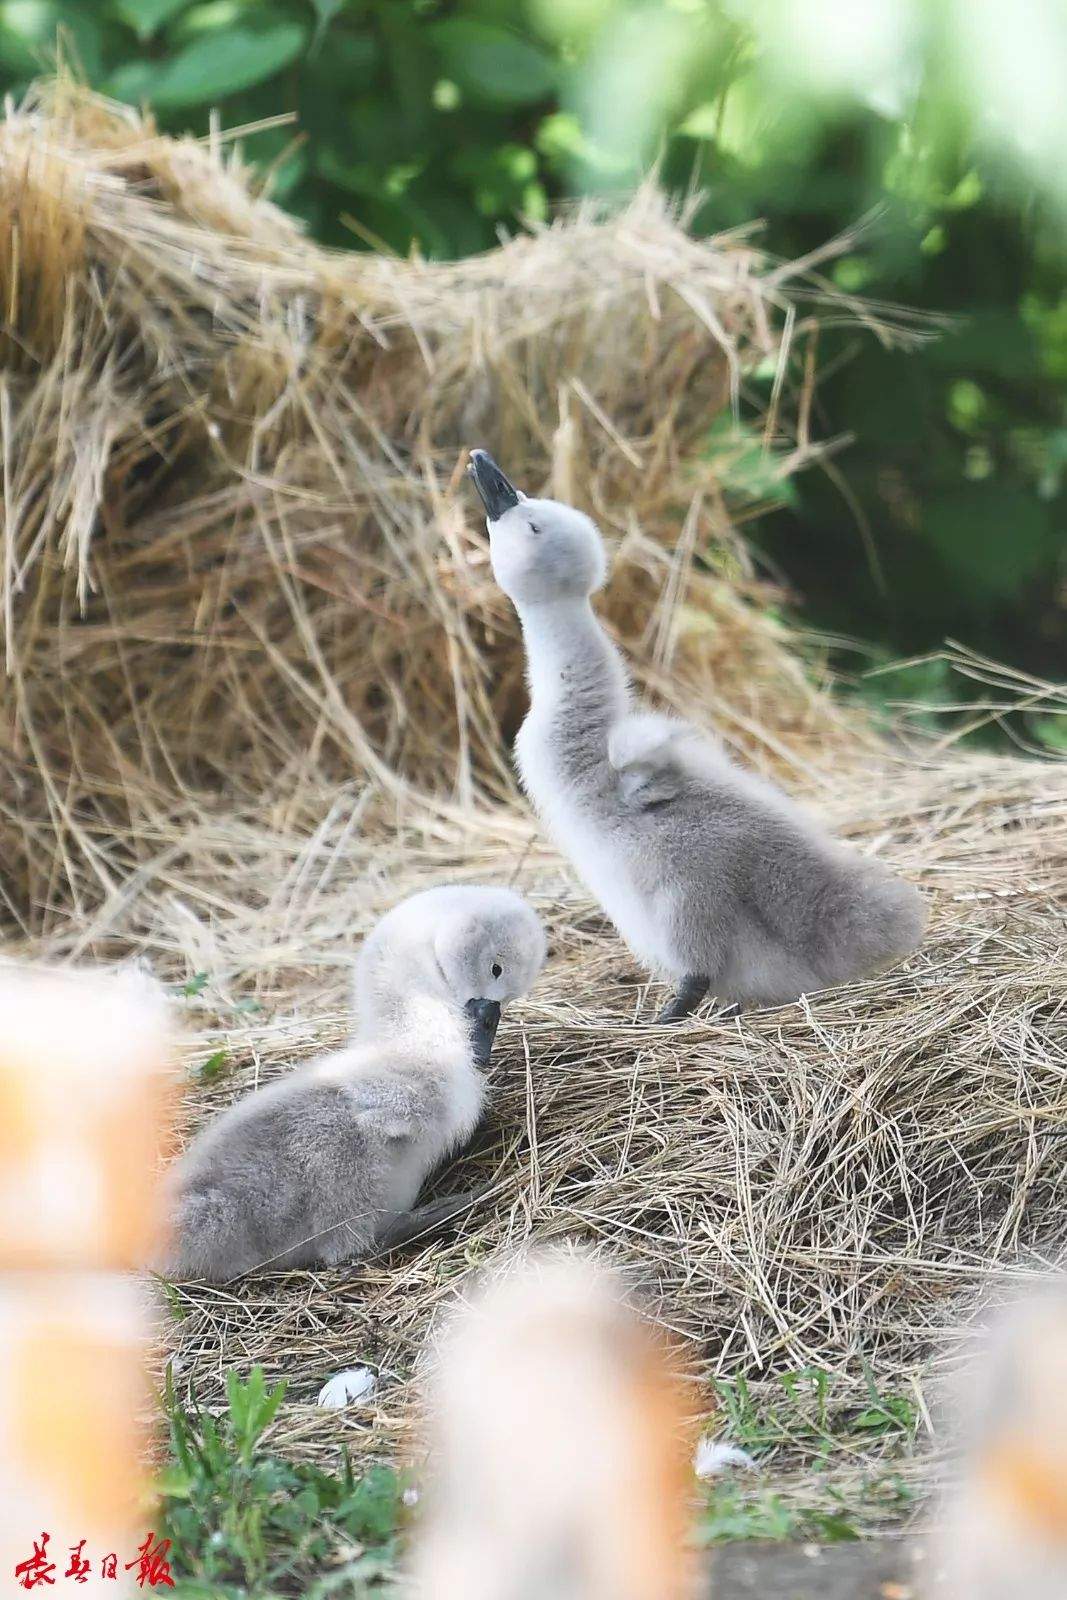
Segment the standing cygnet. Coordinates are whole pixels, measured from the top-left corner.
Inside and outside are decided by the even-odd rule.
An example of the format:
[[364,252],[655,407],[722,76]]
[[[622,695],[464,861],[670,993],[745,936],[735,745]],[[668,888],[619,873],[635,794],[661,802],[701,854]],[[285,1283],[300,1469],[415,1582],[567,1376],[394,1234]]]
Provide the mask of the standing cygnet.
[[624,662],[594,616],[589,597],[604,584],[608,564],[598,530],[587,516],[558,502],[522,496],[485,451],[475,450],[468,468],[486,509],[494,575],[518,611],[524,635],[531,707],[515,743],[521,780],[548,831],[573,863],[640,961],[678,984],[678,997],[659,1014],[661,1023],[686,1016],[711,989],[721,1002],[783,1003],[808,991],[882,971],[918,946],[927,912],[917,891],[882,866],[839,845],[769,782],[735,766],[705,733],[682,720],[632,709],[632,687]]
[[481,1069],[488,1063],[502,1004],[528,991],[544,963],[545,939],[538,917],[522,898],[505,888],[458,886],[433,889],[414,895],[389,912],[369,935],[356,962],[355,991],[360,1016],[352,1043],[233,1105],[200,1134],[175,1170],[172,1245],[162,1270],[169,1276],[225,1280],[259,1267],[283,1268],[356,1259],[421,1233],[471,1202],[467,1195],[411,1211],[429,1172],[471,1135],[482,1113],[485,1091]]

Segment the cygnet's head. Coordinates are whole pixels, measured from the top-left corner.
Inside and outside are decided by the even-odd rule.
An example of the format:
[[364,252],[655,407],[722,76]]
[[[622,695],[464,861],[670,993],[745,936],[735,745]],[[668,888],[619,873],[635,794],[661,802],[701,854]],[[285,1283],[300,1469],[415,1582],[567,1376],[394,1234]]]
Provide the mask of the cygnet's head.
[[593,521],[580,511],[553,500],[529,498],[514,487],[486,451],[473,450],[468,470],[486,509],[493,572],[499,584],[516,606],[534,605],[587,596],[602,586],[607,574],[607,562],[601,537]]
[[506,888],[462,885],[434,888],[415,894],[390,911],[369,935],[357,962],[355,988],[360,1033],[397,1020],[420,996],[443,1002],[469,1018],[476,1059],[487,1060],[503,1004],[529,991],[545,962],[546,946],[543,928],[535,912],[521,896]]

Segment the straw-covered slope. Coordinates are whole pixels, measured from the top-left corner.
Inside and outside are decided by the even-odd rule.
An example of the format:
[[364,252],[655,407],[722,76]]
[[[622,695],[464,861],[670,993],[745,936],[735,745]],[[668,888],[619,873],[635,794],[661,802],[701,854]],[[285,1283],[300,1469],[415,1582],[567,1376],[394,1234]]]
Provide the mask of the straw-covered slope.
[[[192,1096],[195,1117],[339,1037],[351,948],[388,903],[431,880],[490,877],[522,885],[552,926],[552,962],[540,988],[502,1027],[492,1119],[461,1166],[493,1189],[456,1239],[352,1272],[264,1277],[227,1290],[180,1289],[182,1377],[211,1399],[226,1367],[258,1361],[293,1384],[275,1428],[291,1449],[327,1456],[340,1438],[382,1444],[398,1434],[404,1391],[386,1383],[378,1411],[331,1418],[304,1408],[325,1372],[364,1357],[406,1377],[433,1313],[469,1265],[524,1237],[591,1236],[626,1255],[703,1370],[759,1375],[810,1364],[845,1373],[844,1394],[864,1394],[861,1357],[891,1383],[935,1350],[956,1301],[990,1266],[1063,1246],[1067,1064],[1063,886],[1067,867],[1066,769],[1022,760],[904,758],[839,710],[776,622],[730,522],[736,453],[711,426],[758,365],[776,373],[761,473],[791,470],[809,456],[810,352],[819,319],[867,314],[824,293],[809,264],[777,267],[742,238],[696,243],[652,194],[612,221],[581,214],[469,263],[434,266],[318,251],[217,152],[161,138],[135,117],[66,87],[50,88],[0,126],[0,437],[5,511],[0,589],[7,676],[0,733],[0,884],[8,933],[22,947],[57,955],[143,952],[167,977],[201,974],[185,1002],[208,1079]],[[576,499],[620,547],[604,610],[648,686],[808,792],[841,831],[911,874],[934,900],[927,947],[903,972],[789,1007],[664,1033],[633,1025],[642,982],[625,952],[538,834],[514,790],[505,746],[524,704],[515,625],[490,576],[478,516],[460,476],[469,445],[489,445],[519,481]]]

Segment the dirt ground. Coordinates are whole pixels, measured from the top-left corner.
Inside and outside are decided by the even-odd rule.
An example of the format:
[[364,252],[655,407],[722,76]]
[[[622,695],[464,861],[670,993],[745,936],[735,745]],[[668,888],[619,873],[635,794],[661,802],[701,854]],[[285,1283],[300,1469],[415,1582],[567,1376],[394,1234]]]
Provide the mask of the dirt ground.
[[709,1562],[707,1593],[715,1600],[921,1600],[924,1560],[923,1546],[899,1539],[880,1539],[821,1546],[812,1544],[740,1543],[721,1546]]

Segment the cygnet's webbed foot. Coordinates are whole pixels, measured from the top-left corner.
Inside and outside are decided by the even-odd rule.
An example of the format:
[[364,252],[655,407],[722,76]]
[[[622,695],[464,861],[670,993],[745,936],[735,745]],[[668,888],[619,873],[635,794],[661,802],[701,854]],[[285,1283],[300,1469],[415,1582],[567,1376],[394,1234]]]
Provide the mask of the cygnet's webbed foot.
[[676,997],[664,1007],[655,1019],[657,1025],[673,1023],[690,1015],[697,1009],[710,988],[710,978],[702,975],[688,974],[682,979]]
[[454,1193],[415,1208],[409,1212],[398,1214],[378,1235],[375,1253],[384,1255],[402,1245],[435,1234],[454,1219],[469,1210],[485,1192],[485,1188],[478,1190]]

